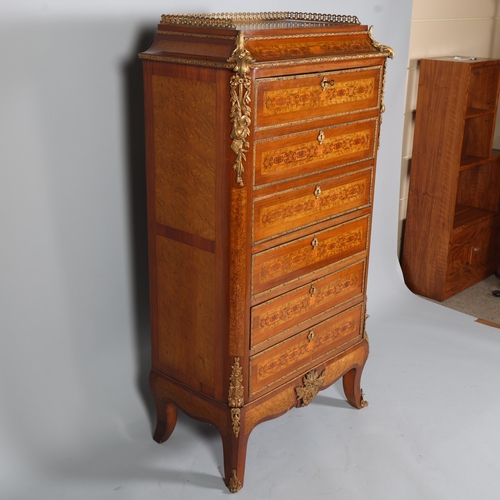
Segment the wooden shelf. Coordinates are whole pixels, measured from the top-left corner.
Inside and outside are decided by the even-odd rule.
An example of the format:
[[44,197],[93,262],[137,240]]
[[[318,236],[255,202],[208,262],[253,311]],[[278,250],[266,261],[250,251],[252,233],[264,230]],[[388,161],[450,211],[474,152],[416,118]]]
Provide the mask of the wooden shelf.
[[473,118],[476,117],[490,114],[494,114],[495,111],[490,109],[474,108],[467,108],[466,112],[465,119]]
[[500,155],[500,150],[493,149],[490,156],[484,158],[476,156],[464,155],[461,157],[460,166],[459,170],[461,171],[477,167],[482,165],[499,159]]
[[486,220],[494,217],[499,214],[496,212],[479,208],[465,205],[457,205],[456,207],[454,220],[453,231],[454,232],[458,230]]

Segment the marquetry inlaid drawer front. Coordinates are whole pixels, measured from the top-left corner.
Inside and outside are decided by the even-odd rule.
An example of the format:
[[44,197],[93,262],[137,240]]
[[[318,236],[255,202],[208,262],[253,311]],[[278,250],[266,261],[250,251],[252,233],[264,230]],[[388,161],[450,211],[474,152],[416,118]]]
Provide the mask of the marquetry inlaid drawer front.
[[359,172],[289,190],[263,198],[254,201],[254,243],[304,227],[353,210],[369,206],[371,202],[372,168]]
[[295,76],[261,79],[256,82],[257,105],[256,118],[256,127],[261,127],[289,123],[326,117],[335,115],[352,113],[365,109],[377,108],[379,100],[379,86],[381,71],[381,66],[368,68],[344,70]]
[[283,181],[333,168],[339,166],[373,158],[375,154],[375,142],[378,119],[374,118],[350,123],[306,131],[282,136],[275,139],[268,139],[256,141],[254,157],[255,186],[263,185],[275,182]]
[[250,358],[250,394],[252,395],[264,388],[302,369],[312,362],[316,362],[324,355],[335,349],[340,347],[361,336],[363,306],[360,304],[309,328],[286,340]]
[[252,259],[252,292],[256,294],[302,275],[367,249],[367,242],[369,216],[364,216],[349,222],[307,236],[254,255]]
[[363,261],[309,283],[279,297],[263,303],[253,308],[251,312],[251,347],[270,340],[278,334],[316,316],[321,313],[339,305],[354,297],[361,296],[364,290],[364,284],[365,262]]

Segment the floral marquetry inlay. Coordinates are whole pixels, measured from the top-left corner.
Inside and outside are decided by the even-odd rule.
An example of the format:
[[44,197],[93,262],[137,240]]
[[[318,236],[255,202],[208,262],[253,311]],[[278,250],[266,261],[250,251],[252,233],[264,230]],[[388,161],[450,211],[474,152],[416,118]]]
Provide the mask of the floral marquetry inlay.
[[334,343],[336,339],[347,337],[352,333],[357,331],[358,324],[356,320],[352,319],[333,328],[325,330],[322,334],[315,334],[313,338],[301,344],[296,345],[291,348],[286,350],[259,367],[258,372],[258,380],[265,379],[279,372],[293,364],[300,362],[309,358],[313,352],[318,351]]
[[260,278],[263,283],[267,282],[293,272],[298,269],[304,268],[319,261],[326,260],[338,254],[355,251],[354,250],[364,248],[365,232],[361,226],[324,240],[320,240],[316,248],[312,252],[310,247],[302,247],[286,254],[286,259],[280,256],[266,261],[262,265],[260,269]]
[[276,206],[271,206],[262,210],[260,218],[261,223],[265,226],[279,224],[288,219],[292,219],[304,213],[309,213],[322,212],[330,208],[335,207],[354,202],[365,197],[366,192],[369,187],[364,179],[359,181],[345,184],[322,192],[321,197],[316,198],[309,195],[280,204]]
[[268,314],[264,315],[260,318],[259,325],[260,329],[265,330],[276,328],[296,317],[305,314],[309,311],[321,308],[325,304],[331,303],[334,299],[351,293],[359,288],[359,282],[360,278],[359,274],[352,273],[347,275],[345,278],[337,280],[324,286],[319,286],[314,288],[314,299],[311,294],[301,297],[297,300],[292,300],[283,304],[279,304],[276,309],[272,309]]
[[293,112],[309,108],[318,108],[355,101],[371,99],[376,91],[376,83],[374,78],[361,79],[339,82],[323,91],[319,85],[291,89],[266,91],[264,95],[264,115],[270,115]]
[[323,144],[320,145],[317,140],[305,143],[301,143],[294,147],[278,149],[267,152],[262,155],[262,164],[264,173],[268,173],[285,168],[296,167],[317,160],[325,160],[365,151],[368,151],[373,143],[373,138],[369,130],[362,130],[362,131],[333,137],[331,138],[325,138]]

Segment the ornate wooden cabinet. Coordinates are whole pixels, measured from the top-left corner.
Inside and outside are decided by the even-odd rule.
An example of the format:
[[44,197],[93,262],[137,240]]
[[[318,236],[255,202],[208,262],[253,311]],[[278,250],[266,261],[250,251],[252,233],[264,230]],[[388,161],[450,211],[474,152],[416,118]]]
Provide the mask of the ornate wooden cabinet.
[[259,422],[279,416],[293,407],[307,406],[319,391],[342,377],[347,400],[357,409],[365,406],[359,380],[369,351],[365,329],[365,295],[375,168],[386,57],[392,57],[392,49],[376,43],[367,27],[351,16],[285,13],[184,16],[164,15],[150,49],[140,55],[144,62],[152,344],[151,386],[157,408],[156,442],[166,441],[175,426],[177,407],[194,418],[214,424],[222,435],[226,484],[233,493],[242,487],[247,443],[250,432]]

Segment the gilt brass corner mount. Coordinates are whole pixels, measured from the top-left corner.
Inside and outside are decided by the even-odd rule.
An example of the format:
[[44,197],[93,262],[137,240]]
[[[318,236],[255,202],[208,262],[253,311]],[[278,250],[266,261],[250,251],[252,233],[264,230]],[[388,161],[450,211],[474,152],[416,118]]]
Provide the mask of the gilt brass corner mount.
[[231,477],[229,480],[228,488],[231,493],[235,493],[239,491],[242,487],[242,483],[241,482],[238,478],[236,474],[236,469],[234,469],[233,468]]
[[378,50],[382,52],[386,52],[388,57],[392,59],[393,59],[395,54],[393,49],[390,47],[386,45],[381,44],[374,39],[372,31],[373,29],[373,25],[369,27],[368,34],[368,35],[371,42],[374,47]]
[[244,403],[244,393],[242,369],[239,363],[239,357],[236,357],[233,365],[231,371],[229,385],[228,404],[231,409],[231,416],[233,432],[236,438],[238,438],[240,430],[240,419],[241,409]]

